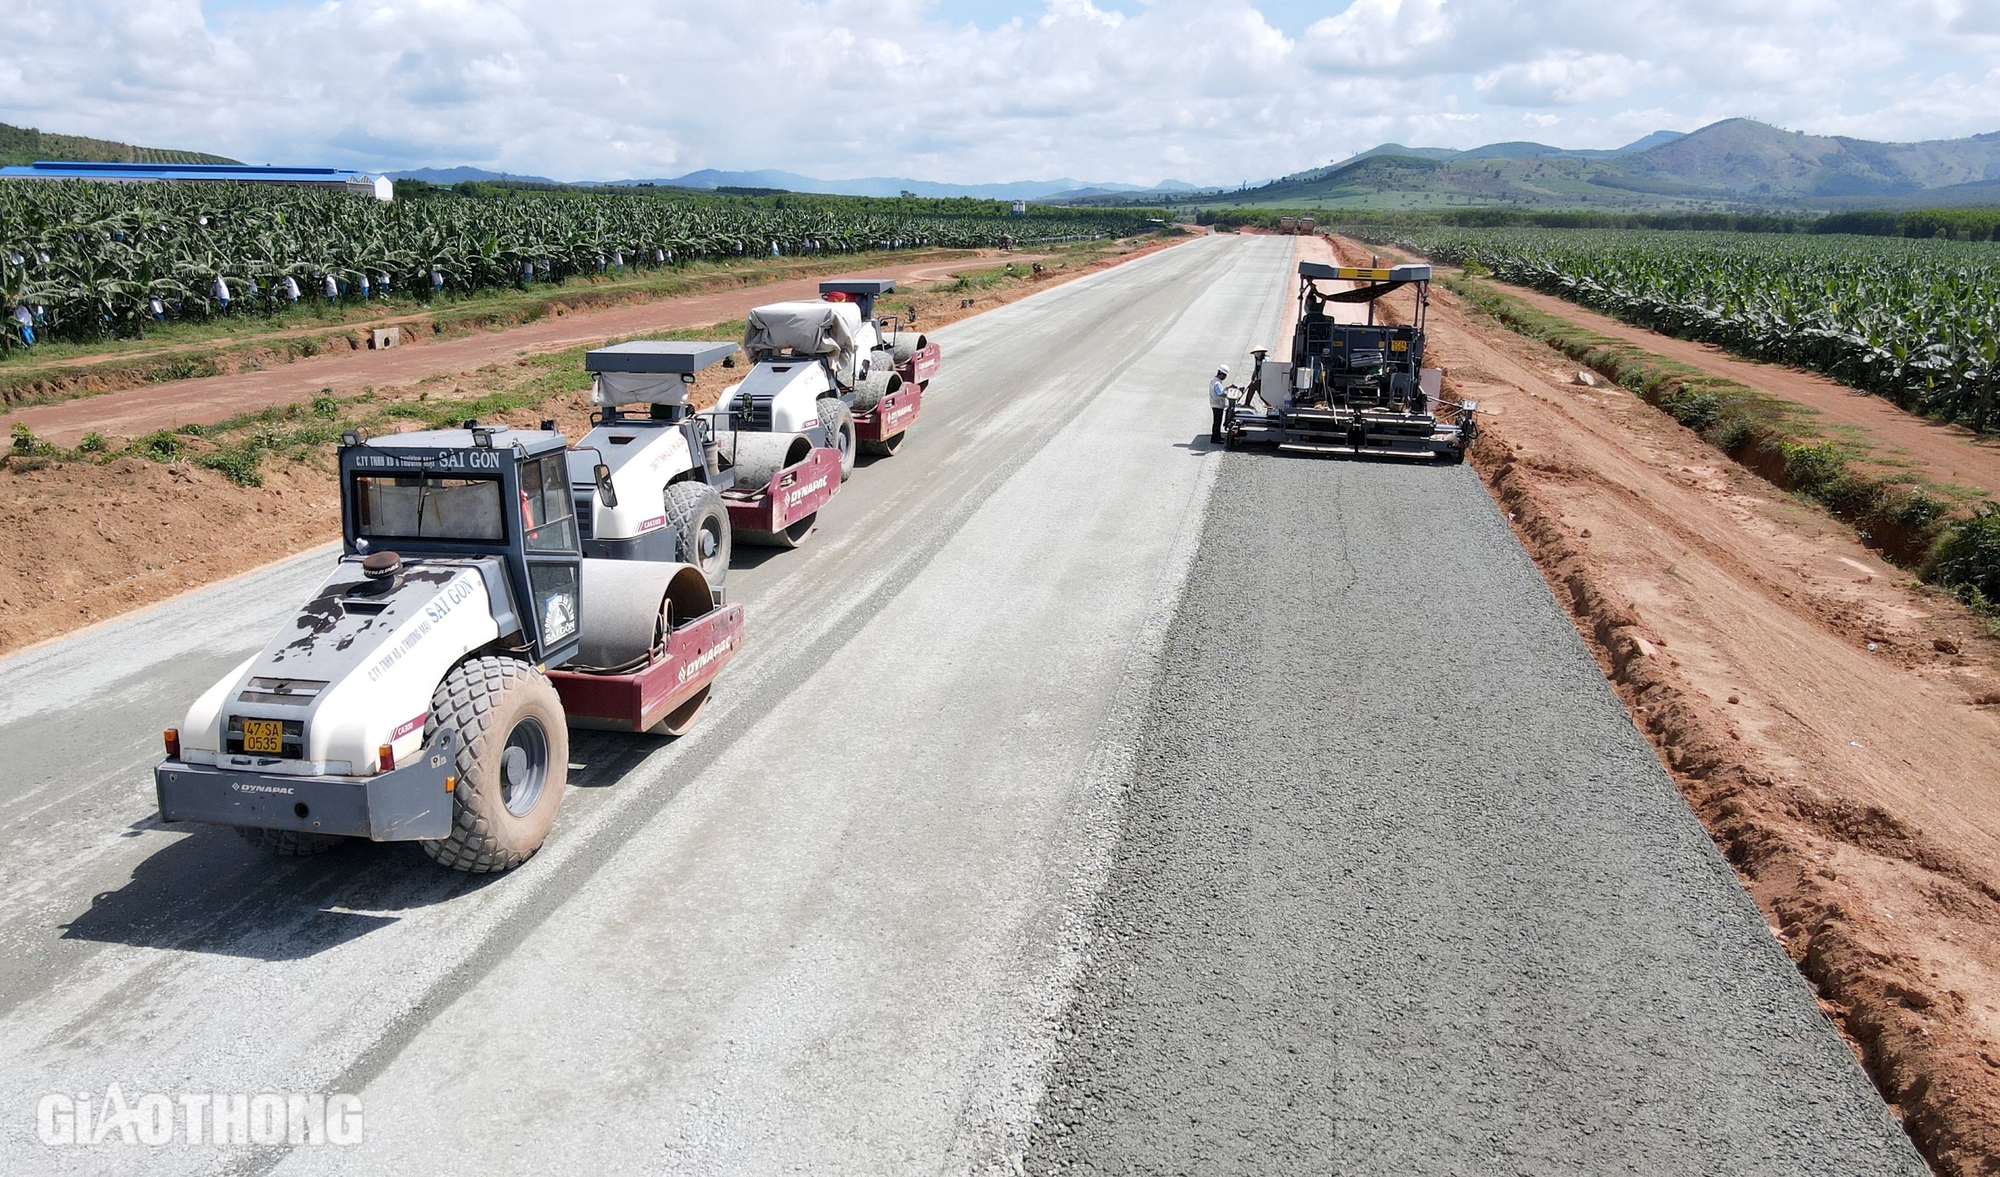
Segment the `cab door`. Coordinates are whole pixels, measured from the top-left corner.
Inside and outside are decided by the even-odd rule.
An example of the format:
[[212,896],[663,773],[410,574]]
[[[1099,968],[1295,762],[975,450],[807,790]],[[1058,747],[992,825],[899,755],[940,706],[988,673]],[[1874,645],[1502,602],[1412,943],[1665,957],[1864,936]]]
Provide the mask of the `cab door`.
[[580,636],[580,541],[572,492],[568,482],[566,454],[552,453],[522,461],[518,468],[518,503],[522,554],[527,570],[529,610],[538,648],[537,662],[556,666],[575,654]]

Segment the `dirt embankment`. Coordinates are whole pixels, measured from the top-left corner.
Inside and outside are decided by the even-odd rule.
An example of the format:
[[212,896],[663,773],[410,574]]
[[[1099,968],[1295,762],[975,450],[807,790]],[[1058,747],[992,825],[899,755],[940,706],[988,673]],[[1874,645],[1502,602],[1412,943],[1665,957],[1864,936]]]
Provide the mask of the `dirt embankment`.
[[[339,512],[332,447],[328,444],[286,445],[264,457],[256,469],[263,485],[246,486],[189,458],[262,430],[306,423],[327,434],[361,423],[378,433],[472,416],[528,427],[550,417],[573,439],[588,429],[590,415],[578,348],[529,354],[514,331],[478,337],[480,367],[428,372],[421,380],[340,401],[337,419],[321,421],[298,404],[272,422],[250,419],[233,431],[180,437],[184,450],[175,461],[156,461],[142,455],[0,458],[0,654],[9,653],[338,538]],[[921,328],[932,330],[1091,272],[1145,256],[1180,239],[1152,239],[1068,266],[1032,273],[1033,258],[992,258],[989,266],[1015,265],[1018,273],[894,295],[895,308],[915,307]],[[743,369],[703,372],[694,390],[697,407],[707,407]],[[655,320],[706,314],[657,303],[641,309]],[[949,278],[936,261],[911,267],[918,282]],[[289,384],[281,401],[305,400],[314,384]],[[595,317],[582,342],[601,343],[605,317]],[[498,413],[487,407],[497,394],[508,402]],[[774,291],[764,287],[754,301],[771,301]],[[431,358],[445,350],[442,345],[422,350]]]
[[1932,1164],[1944,1173],[2000,1173],[2000,805],[2000,649],[1984,619],[1885,563],[1844,526],[1755,476],[1631,393],[1578,382],[1575,364],[1482,318],[1440,290],[1432,307],[1430,355],[1448,369],[1448,392],[1479,398],[1487,428],[1473,459],[1642,729]]

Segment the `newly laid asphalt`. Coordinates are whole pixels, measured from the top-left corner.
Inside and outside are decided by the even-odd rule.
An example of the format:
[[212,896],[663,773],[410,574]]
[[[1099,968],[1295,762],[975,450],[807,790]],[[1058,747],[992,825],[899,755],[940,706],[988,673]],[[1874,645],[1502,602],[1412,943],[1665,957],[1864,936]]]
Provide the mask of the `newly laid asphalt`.
[[[287,622],[327,559],[315,554],[0,663],[0,1172],[1013,1172],[1079,1161],[1109,1172],[1917,1172],[1914,1155],[1613,699],[1468,470],[1221,455],[1206,446],[1202,373],[1278,333],[1291,248],[1279,238],[1201,239],[943,330],[947,364],[904,451],[858,472],[804,550],[743,560],[730,576],[750,637],[697,732],[677,742],[579,733],[566,807],[545,851],[512,875],[474,880],[435,868],[415,847],[358,845],[312,862],[274,862],[226,831],[159,825],[150,814],[158,736],[212,680]],[[358,1092],[366,1138],[354,1146],[41,1145],[35,1117],[44,1093],[105,1093]]]

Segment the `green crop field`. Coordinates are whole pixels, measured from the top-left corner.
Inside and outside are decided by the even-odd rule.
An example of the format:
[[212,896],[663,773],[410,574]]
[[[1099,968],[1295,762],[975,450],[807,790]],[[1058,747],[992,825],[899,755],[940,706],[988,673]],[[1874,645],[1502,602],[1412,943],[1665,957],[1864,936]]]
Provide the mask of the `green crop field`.
[[1888,398],[1910,411],[1986,430],[2000,425],[2000,243],[1870,237],[1594,230],[1363,226],[1354,234],[1414,251],[1446,264],[1477,263],[1504,281],[1530,286],[1667,334],[1717,344],[1747,356],[1816,369],[1856,388]]
[[488,200],[439,195],[387,203],[324,191],[244,185],[117,184],[0,182],[0,351],[18,349],[38,337],[72,339],[138,334],[152,320],[252,313],[304,299],[361,299],[385,292],[427,298],[641,267],[661,267],[720,257],[837,254],[876,249],[1026,245],[1131,234],[1157,228],[1148,211],[1038,208],[1014,217],[1002,202],[790,196],[756,198],[626,194],[514,193]]

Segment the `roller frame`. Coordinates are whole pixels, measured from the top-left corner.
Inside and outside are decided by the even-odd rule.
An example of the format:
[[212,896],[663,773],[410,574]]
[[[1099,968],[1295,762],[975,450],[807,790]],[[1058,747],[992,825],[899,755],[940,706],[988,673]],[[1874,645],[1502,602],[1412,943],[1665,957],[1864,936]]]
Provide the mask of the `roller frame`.
[[723,605],[673,629],[646,668],[624,675],[587,674],[557,669],[546,672],[558,691],[571,726],[644,733],[709,686],[742,646],[744,609],[741,605]]
[[912,355],[909,361],[896,366],[896,370],[902,377],[906,385],[924,386],[934,376],[941,366],[941,344],[932,341]]
[[739,488],[724,490],[722,496],[733,530],[771,533],[780,532],[821,509],[836,493],[841,483],[839,451],[822,446],[814,448],[805,460],[775,472],[767,485],[756,491],[745,491]]
[[882,399],[873,410],[853,414],[857,441],[874,442],[885,441],[904,431],[917,419],[922,407],[923,389],[919,383],[907,380],[900,391]]

